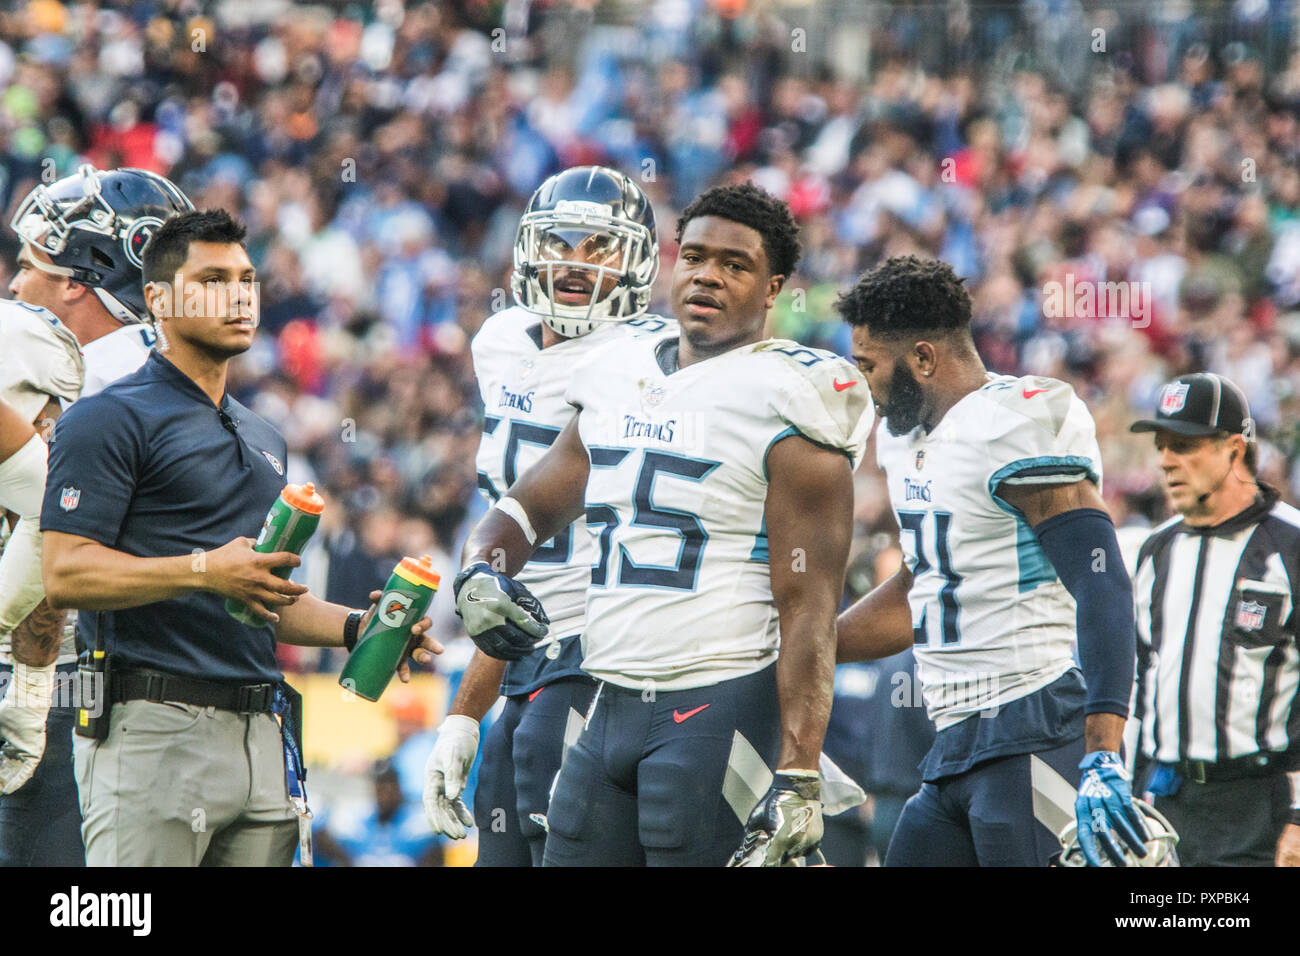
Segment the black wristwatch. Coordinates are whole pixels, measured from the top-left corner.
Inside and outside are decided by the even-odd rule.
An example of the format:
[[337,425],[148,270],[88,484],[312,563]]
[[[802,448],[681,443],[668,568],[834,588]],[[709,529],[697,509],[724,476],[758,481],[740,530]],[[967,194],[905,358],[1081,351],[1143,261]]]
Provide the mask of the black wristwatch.
[[343,637],[343,646],[351,653],[357,642],[360,625],[363,618],[364,618],[365,612],[357,610],[352,610],[346,619]]

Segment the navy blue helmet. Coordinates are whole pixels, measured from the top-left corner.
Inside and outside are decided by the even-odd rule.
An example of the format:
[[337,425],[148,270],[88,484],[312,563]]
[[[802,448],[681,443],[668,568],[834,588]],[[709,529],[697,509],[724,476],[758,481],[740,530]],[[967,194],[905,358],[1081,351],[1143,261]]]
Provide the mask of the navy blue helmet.
[[108,312],[123,323],[139,322],[148,318],[142,285],[142,255],[145,244],[166,218],[195,208],[185,194],[166,178],[145,170],[130,168],[102,171],[83,163],[75,173],[48,185],[40,184],[25,197],[10,224],[22,240],[48,255],[54,264],[53,269],[39,262],[35,265],[93,288]]
[[537,315],[559,334],[572,337],[589,333],[599,321],[626,321],[646,312],[659,263],[653,210],[647,197],[631,179],[607,167],[588,166],[569,169],[547,179],[531,197],[519,224],[514,251],[514,271],[510,280],[516,303]]

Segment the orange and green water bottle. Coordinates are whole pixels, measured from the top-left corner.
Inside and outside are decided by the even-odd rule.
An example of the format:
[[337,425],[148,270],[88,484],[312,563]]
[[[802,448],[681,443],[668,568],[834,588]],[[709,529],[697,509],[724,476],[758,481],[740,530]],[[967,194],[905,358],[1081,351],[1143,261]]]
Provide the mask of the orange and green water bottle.
[[[325,503],[311,483],[300,485],[287,484],[268,512],[262,528],[253,549],[261,554],[285,551],[300,555],[319,523]],[[268,622],[249,608],[245,603],[232,598],[225,601],[225,611],[237,620],[258,628]],[[273,569],[272,574],[287,580],[293,568],[285,566]]]
[[401,560],[386,583],[376,609],[340,674],[339,683],[366,700],[377,701],[395,674],[410,639],[410,631],[426,613],[440,585],[440,575],[432,570],[432,558],[427,555],[418,560],[408,556]]

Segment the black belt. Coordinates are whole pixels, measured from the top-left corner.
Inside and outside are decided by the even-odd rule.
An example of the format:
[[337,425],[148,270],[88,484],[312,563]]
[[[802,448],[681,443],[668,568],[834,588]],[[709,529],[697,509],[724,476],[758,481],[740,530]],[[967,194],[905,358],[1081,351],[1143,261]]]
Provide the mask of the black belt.
[[1220,782],[1264,776],[1285,771],[1284,760],[1289,754],[1285,751],[1259,752],[1259,753],[1217,762],[1184,759],[1173,764],[1174,768],[1189,781],[1201,784],[1213,782]]
[[199,680],[145,670],[115,671],[111,676],[111,698],[114,703],[140,699],[158,702],[169,701],[233,711],[241,713],[272,713],[277,685],[273,683],[239,684]]

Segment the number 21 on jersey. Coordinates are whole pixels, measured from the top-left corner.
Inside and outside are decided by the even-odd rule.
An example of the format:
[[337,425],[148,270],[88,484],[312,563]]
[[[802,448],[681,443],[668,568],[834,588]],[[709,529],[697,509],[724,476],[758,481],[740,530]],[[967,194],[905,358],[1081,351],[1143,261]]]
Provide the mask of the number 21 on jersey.
[[[913,535],[913,549],[916,557],[912,570],[914,586],[917,580],[928,574],[937,574],[943,579],[938,594],[936,616],[940,622],[940,646],[958,645],[961,641],[959,622],[960,605],[956,592],[963,578],[953,569],[948,541],[952,514],[944,511],[898,511],[900,533]],[[919,622],[914,627],[914,645],[925,645],[930,643],[928,624],[932,602],[928,601],[922,610]],[[932,564],[927,553],[934,553],[936,560]],[[933,527],[933,533],[927,531],[927,524]],[[928,546],[934,547],[932,552],[927,551]],[[927,522],[927,517],[934,519]]]

